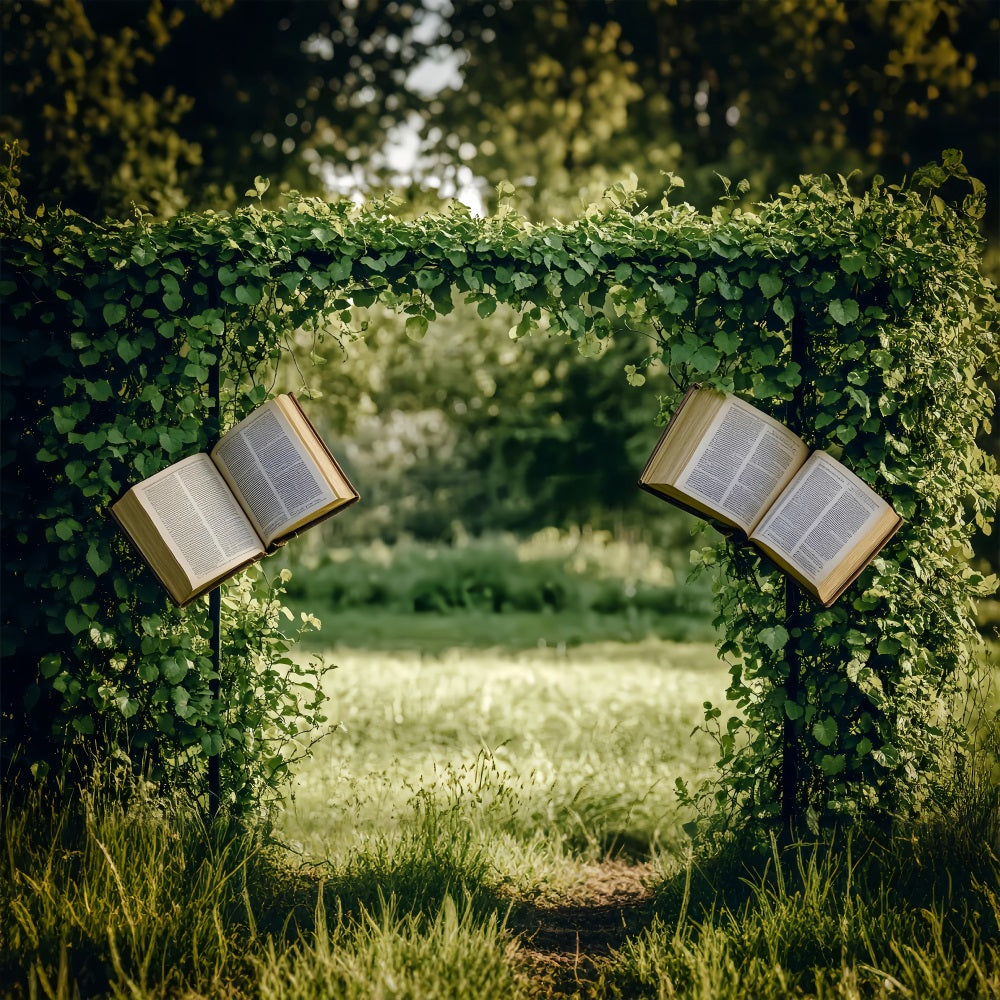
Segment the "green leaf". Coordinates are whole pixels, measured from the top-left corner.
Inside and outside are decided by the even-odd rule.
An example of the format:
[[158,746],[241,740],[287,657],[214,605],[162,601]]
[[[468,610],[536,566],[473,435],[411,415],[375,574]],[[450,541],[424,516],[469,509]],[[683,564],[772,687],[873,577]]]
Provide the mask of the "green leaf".
[[[261,301],[262,295],[261,289],[255,285],[240,284],[235,287],[235,296],[237,301],[242,304],[252,306],[256,305]],[[314,273],[313,278],[317,276]]]
[[670,360],[673,365],[678,365],[687,363],[698,347],[698,343],[688,340],[676,341],[670,345]]
[[794,302],[790,296],[784,296],[775,300],[772,307],[775,314],[787,325],[791,322],[795,314]]
[[171,696],[174,706],[174,711],[178,718],[183,719],[187,718],[192,714],[192,710],[189,704],[190,697],[188,691],[183,687],[177,686],[172,688],[171,692]]
[[847,325],[857,320],[860,314],[858,303],[852,299],[834,299],[829,302],[828,309],[829,314],[839,325]]
[[347,256],[343,256],[329,266],[327,273],[332,282],[340,283],[345,281],[351,276],[353,267],[353,259]]
[[801,705],[794,701],[786,699],[784,703],[784,708],[787,718],[794,721],[803,717],[804,711]]
[[60,672],[62,664],[62,658],[60,654],[46,654],[39,662],[39,672],[42,678],[50,679]]
[[239,276],[238,271],[230,265],[226,264],[219,268],[217,274],[220,284],[226,287],[234,284],[237,280]]
[[868,256],[866,252],[858,250],[841,255],[841,267],[847,274],[856,274],[863,266],[867,262]]
[[159,672],[166,682],[173,685],[180,683],[188,673],[189,667],[188,661],[184,658],[167,657],[161,660],[159,664]]
[[426,291],[434,288],[441,284],[444,280],[444,275],[441,271],[425,269],[422,269],[417,272],[417,284],[420,289]]
[[761,642],[768,648],[776,653],[783,650],[787,644],[789,639],[789,634],[787,630],[784,626],[778,625],[761,629],[758,635]]
[[724,356],[731,356],[736,354],[742,342],[742,337],[738,331],[729,329],[720,329],[715,334],[712,341],[715,345]]
[[691,357],[689,363],[695,371],[708,374],[715,371],[721,362],[721,358],[718,351],[714,347],[707,345],[703,345],[697,349]]
[[425,315],[415,315],[407,318],[405,325],[405,332],[407,337],[414,341],[419,341],[423,339],[426,334],[428,327],[428,321]]
[[820,721],[817,721],[812,728],[812,734],[816,741],[823,746],[831,746],[837,738],[838,734],[838,728],[836,720],[832,716],[827,716]]
[[836,756],[826,755],[821,756],[820,766],[823,771],[829,778],[843,771],[846,765],[846,760],[845,756],[841,754]]
[[97,542],[92,542],[89,547],[87,552],[86,561],[94,573],[99,576],[106,572],[111,567],[111,559],[110,554],[102,554],[99,550]]
[[91,627],[91,618],[73,606],[66,613],[64,619],[64,623],[71,634],[78,635]]
[[89,432],[83,436],[81,442],[86,449],[91,452],[98,451],[106,442],[107,436],[104,430]]
[[124,319],[127,313],[126,306],[120,303],[109,303],[104,304],[103,311],[103,316],[105,321],[109,327],[114,327]]
[[173,454],[180,450],[183,445],[183,438],[178,430],[174,428],[170,428],[161,431],[158,436],[158,440],[161,447],[169,454]]
[[770,273],[763,273],[758,278],[757,283],[763,295],[767,298],[772,298],[778,294],[783,284],[781,279],[777,275]]
[[122,338],[118,340],[116,348],[119,357],[126,363],[130,363],[134,360],[139,357],[142,352],[142,347],[137,343]]
[[89,381],[85,383],[86,390],[89,396],[96,401],[103,402],[111,398],[112,390],[110,383],[105,379],[103,379],[95,382]]
[[82,529],[81,523],[72,518],[60,520],[55,527],[55,532],[58,538],[64,541],[68,541],[76,532]]
[[646,376],[637,369],[636,365],[629,364],[625,366],[626,379],[629,384],[636,387],[642,386],[646,381]]
[[139,705],[137,701],[131,699],[127,693],[121,693],[115,697],[115,702],[124,718],[128,719],[136,715],[139,709]]

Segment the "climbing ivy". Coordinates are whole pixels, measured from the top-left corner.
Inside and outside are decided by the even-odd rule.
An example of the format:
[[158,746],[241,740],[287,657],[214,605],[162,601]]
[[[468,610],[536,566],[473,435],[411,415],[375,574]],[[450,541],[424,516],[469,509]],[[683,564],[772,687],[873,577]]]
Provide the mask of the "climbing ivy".
[[[740,394],[800,428],[809,446],[828,448],[891,501],[907,523],[833,609],[805,605],[793,622],[786,617],[783,577],[763,556],[718,540],[698,560],[720,568],[717,598],[720,652],[731,664],[734,717],[720,731],[720,777],[686,797],[715,803],[743,822],[766,822],[780,813],[778,774],[787,722],[795,733],[797,805],[809,820],[916,810],[933,789],[935,771],[962,743],[951,709],[974,655],[973,600],[996,585],[968,568],[969,539],[976,529],[987,530],[999,494],[996,463],[974,443],[994,404],[982,374],[997,371],[996,297],[978,269],[983,191],[952,150],[901,186],[877,182],[860,195],[842,178],[812,177],[750,211],[735,207],[742,185],[706,216],[673,201],[681,180],[671,177],[660,209],[639,211],[633,187],[620,183],[569,225],[531,226],[502,202],[495,217],[474,219],[461,205],[408,222],[394,218],[389,202],[331,204],[290,194],[278,211],[261,208],[266,182],[258,179],[244,210],[177,217],[167,222],[96,223],[58,209],[29,209],[16,194],[16,169],[8,169],[3,188],[3,462],[4,554],[8,584],[3,701],[5,751],[28,764],[52,761],[52,741],[81,748],[111,745],[134,760],[144,753],[158,776],[200,789],[206,755],[221,751],[229,800],[244,807],[281,783],[287,751],[273,749],[297,712],[316,726],[323,711],[315,673],[289,680],[279,664],[288,651],[276,596],[240,580],[225,589],[228,618],[222,709],[210,699],[205,608],[169,609],[158,586],[137,562],[108,516],[108,506],[128,485],[209,444],[213,434],[264,401],[282,346],[304,330],[321,343],[363,336],[367,308],[377,302],[402,314],[414,342],[462,300],[487,317],[503,302],[519,311],[513,339],[543,328],[573,338],[582,353],[597,356],[610,336],[643,336],[649,355],[624,375],[639,387],[649,364],[666,364],[677,389],[660,400],[665,415],[693,379]],[[224,413],[215,413],[207,385],[213,364],[224,372]],[[794,642],[804,679],[789,698],[786,646]],[[970,188],[961,206],[944,201],[937,191],[959,182]],[[792,329],[808,347],[803,361],[790,359]],[[247,716],[244,706],[264,691],[263,709]],[[722,711],[708,705],[709,726]]]

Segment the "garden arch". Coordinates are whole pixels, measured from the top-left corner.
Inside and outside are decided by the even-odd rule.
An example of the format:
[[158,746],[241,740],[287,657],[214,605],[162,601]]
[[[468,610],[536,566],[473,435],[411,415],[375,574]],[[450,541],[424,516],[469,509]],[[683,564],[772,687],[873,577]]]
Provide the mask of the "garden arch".
[[[833,609],[786,600],[784,579],[752,552],[720,542],[701,558],[723,567],[717,606],[737,716],[718,731],[721,777],[686,795],[745,821],[883,814],[917,808],[962,737],[949,710],[969,669],[976,640],[972,599],[994,586],[966,564],[970,534],[987,526],[999,492],[994,461],[976,446],[976,430],[990,416],[993,399],[980,375],[997,369],[996,298],[979,271],[982,189],[952,151],[901,187],[876,183],[858,196],[843,178],[807,177],[785,194],[744,211],[729,193],[708,217],[683,204],[640,210],[635,192],[620,184],[572,223],[532,226],[504,207],[490,219],[473,218],[461,205],[411,221],[397,221],[383,204],[326,203],[289,194],[277,210],[262,207],[263,181],[247,209],[150,222],[97,224],[65,212],[27,211],[9,171],[3,186],[3,407],[5,564],[20,596],[5,612],[4,740],[28,766],[52,762],[52,742],[112,743],[123,754],[148,754],[159,774],[201,790],[206,759],[222,751],[226,797],[244,807],[281,782],[291,751],[276,752],[264,736],[291,711],[312,722],[321,717],[320,700],[273,678],[263,693],[251,667],[283,652],[272,623],[275,594],[243,584],[225,598],[229,700],[223,712],[211,696],[205,613],[167,608],[158,585],[139,570],[106,512],[127,486],[208,443],[219,421],[207,388],[213,367],[222,366],[226,419],[238,418],[266,397],[261,374],[277,361],[283,340],[300,327],[350,338],[359,312],[376,301],[406,315],[406,330],[415,340],[460,297],[488,316],[503,302],[521,312],[514,337],[546,322],[592,354],[612,332],[638,331],[652,338],[650,356],[668,364],[680,388],[692,379],[740,393],[797,426],[810,446],[833,448],[907,519],[902,531]],[[972,185],[961,207],[944,203],[935,190],[948,181]],[[626,373],[633,385],[645,378],[639,365]],[[708,705],[710,726],[722,710]]]

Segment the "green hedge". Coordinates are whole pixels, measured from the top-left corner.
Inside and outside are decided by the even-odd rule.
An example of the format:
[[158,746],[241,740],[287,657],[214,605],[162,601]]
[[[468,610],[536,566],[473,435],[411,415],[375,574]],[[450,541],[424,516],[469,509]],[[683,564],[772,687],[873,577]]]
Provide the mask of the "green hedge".
[[[804,683],[788,697],[783,577],[760,557],[719,543],[706,559],[724,564],[718,603],[722,653],[733,661],[731,696],[742,715],[720,733],[720,780],[705,793],[743,821],[768,821],[780,813],[779,767],[791,724],[797,760],[796,806],[809,819],[918,809],[962,739],[951,710],[977,643],[971,602],[995,585],[968,568],[969,536],[993,516],[998,492],[995,461],[976,448],[975,434],[994,408],[983,374],[997,367],[997,297],[978,271],[983,186],[967,176],[959,154],[951,151],[900,187],[877,182],[860,195],[842,178],[813,177],[750,211],[735,207],[742,185],[708,217],[683,204],[639,212],[629,186],[620,184],[571,224],[533,227],[506,208],[490,219],[472,218],[462,206],[403,223],[380,204],[323,203],[290,195],[281,210],[264,211],[256,201],[236,213],[183,216],[164,223],[102,223],[22,204],[11,169],[2,183],[2,399],[5,607],[4,752],[27,764],[53,762],[54,744],[113,745],[134,760],[141,751],[163,777],[199,785],[206,755],[221,749],[230,796],[245,804],[252,783],[285,772],[265,741],[291,700],[318,714],[311,688],[277,689],[286,646],[269,596],[230,587],[240,645],[229,644],[222,707],[208,698],[205,609],[168,610],[156,584],[139,568],[107,515],[108,505],[127,485],[208,444],[216,418],[207,389],[210,367],[223,366],[226,424],[263,400],[283,342],[301,327],[338,342],[363,332],[365,308],[377,301],[404,314],[414,341],[460,297],[486,317],[504,302],[520,310],[514,338],[544,326],[575,339],[582,353],[596,355],[612,332],[647,338],[649,358],[667,364],[679,390],[694,379],[748,396],[781,417],[798,395],[808,445],[833,449],[907,518],[903,530],[833,610],[806,607],[792,637],[801,651]],[[260,699],[261,688],[278,698],[268,713],[241,722],[239,706]],[[945,202],[937,191],[955,183],[972,187],[960,207]],[[791,329],[808,345],[804,364],[790,360]],[[626,370],[634,386],[645,380],[640,363]]]

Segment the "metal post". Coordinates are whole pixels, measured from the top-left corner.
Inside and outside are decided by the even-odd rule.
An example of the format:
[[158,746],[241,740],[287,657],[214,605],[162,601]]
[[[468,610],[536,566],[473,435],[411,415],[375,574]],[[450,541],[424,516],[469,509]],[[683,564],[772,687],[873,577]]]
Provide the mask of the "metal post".
[[[213,704],[218,708],[221,718],[220,692],[221,658],[221,588],[217,586],[209,593],[210,650],[213,675],[208,684]],[[213,752],[208,758],[208,805],[209,821],[214,820],[219,810],[221,793],[220,756],[219,752]],[[210,395],[214,399],[215,409],[213,420],[214,428],[213,438],[220,437],[222,427],[221,410],[221,367],[218,359],[210,368],[209,387]]]
[[[783,738],[781,772],[781,813],[784,831],[790,834],[800,819],[800,753],[797,722],[789,718],[786,712],[783,724]],[[789,636],[785,646],[785,656],[788,672],[785,682],[785,699],[796,703],[800,692],[801,672],[801,655],[799,642],[801,603],[801,594],[796,583],[789,575],[785,578],[785,625]],[[808,353],[800,322],[797,317],[792,322],[790,334],[791,361],[799,364],[804,379],[795,387],[787,422],[792,430],[799,434],[803,431],[805,371]]]
[[[791,832],[799,818],[799,753],[797,725],[786,713],[783,723],[783,738],[781,776],[781,812],[784,831]],[[799,627],[800,595],[795,582],[790,578],[785,579],[785,593],[786,626],[789,636],[785,646],[785,656],[788,672],[785,682],[785,699],[796,703],[800,688],[800,672],[801,668],[798,636],[794,634]]]

